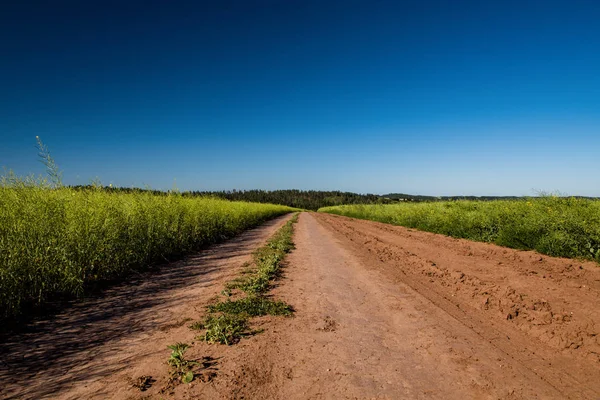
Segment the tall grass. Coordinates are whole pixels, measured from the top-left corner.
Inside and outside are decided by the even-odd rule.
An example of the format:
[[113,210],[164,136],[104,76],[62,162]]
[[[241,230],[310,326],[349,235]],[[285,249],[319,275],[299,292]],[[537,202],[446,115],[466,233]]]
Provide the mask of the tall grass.
[[521,200],[483,201],[462,201],[419,203],[407,203],[388,205],[353,205],[322,208],[318,211],[393,224],[470,240],[489,242],[512,248],[534,250],[546,255],[590,259],[600,262],[600,201],[567,197],[546,196]]
[[139,270],[153,263],[196,250],[203,246],[231,236],[271,218],[293,210],[284,206],[229,201],[212,198],[188,198],[175,194],[159,196],[148,193],[115,193],[99,189],[78,190],[62,187],[54,188],[42,180],[24,179],[9,176],[0,179],[0,318],[19,315],[25,305],[40,305],[55,295],[80,296],[89,283],[120,277],[134,270]]

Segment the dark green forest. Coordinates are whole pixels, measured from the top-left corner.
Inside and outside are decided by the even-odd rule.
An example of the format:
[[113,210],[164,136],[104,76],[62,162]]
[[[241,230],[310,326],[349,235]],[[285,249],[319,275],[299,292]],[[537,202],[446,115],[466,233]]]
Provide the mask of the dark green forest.
[[513,200],[518,199],[521,197],[513,196],[436,196],[418,195],[414,195],[399,193],[391,193],[380,196],[390,200],[399,201],[422,202],[444,201],[465,200],[487,201],[496,200]]
[[187,192],[186,195],[210,195],[231,200],[278,204],[309,210],[316,210],[322,207],[347,204],[384,204],[392,201],[385,199],[378,195],[370,194],[358,194],[349,192],[333,191],[320,191],[310,190],[306,191],[293,189],[295,190],[276,190],[272,191],[260,190],[244,190],[201,192]]

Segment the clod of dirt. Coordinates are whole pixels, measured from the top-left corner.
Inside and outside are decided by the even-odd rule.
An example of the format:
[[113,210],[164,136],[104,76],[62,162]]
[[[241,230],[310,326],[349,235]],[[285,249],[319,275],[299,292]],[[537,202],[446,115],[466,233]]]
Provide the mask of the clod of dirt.
[[149,376],[144,375],[137,378],[133,381],[132,386],[137,388],[141,391],[145,391],[151,387],[154,382],[156,382],[157,381],[150,376]]
[[482,308],[486,310],[488,310],[490,305],[490,299],[489,297],[485,297],[485,300],[484,300]]
[[321,322],[317,328],[317,329],[322,331],[329,332],[335,331],[337,328],[337,322],[330,317],[328,316],[323,319],[322,324]]
[[212,371],[205,371],[197,376],[197,377],[201,382],[206,383],[210,382],[217,376],[216,372]]

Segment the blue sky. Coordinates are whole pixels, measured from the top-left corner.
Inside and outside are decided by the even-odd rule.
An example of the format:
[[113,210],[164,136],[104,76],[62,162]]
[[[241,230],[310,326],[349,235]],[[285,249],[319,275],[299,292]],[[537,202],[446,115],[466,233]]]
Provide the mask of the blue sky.
[[568,194],[600,196],[600,3],[593,1],[281,1],[126,1],[24,1],[0,5],[0,164],[20,174],[44,172],[34,150],[36,134],[47,144],[69,184],[85,184],[95,179],[121,186],[177,187],[184,190],[249,189],[331,189],[377,193],[398,192],[437,195],[532,195],[534,190],[557,191]]

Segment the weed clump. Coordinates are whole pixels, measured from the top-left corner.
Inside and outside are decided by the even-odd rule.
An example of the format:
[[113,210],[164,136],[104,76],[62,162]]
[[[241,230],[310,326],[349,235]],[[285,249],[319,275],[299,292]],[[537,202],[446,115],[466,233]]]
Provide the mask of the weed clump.
[[198,365],[199,363],[195,361],[187,360],[184,355],[189,346],[187,343],[176,343],[173,345],[166,346],[171,350],[171,354],[167,362],[172,367],[171,376],[171,380],[180,380],[184,383],[189,383],[193,381],[194,375],[191,369],[194,366]]
[[209,306],[209,310],[211,313],[220,312],[230,314],[246,314],[252,317],[270,315],[276,316],[281,315],[286,316],[290,316],[293,311],[292,307],[282,301],[274,301],[261,296],[249,296],[238,300],[221,302]]
[[270,281],[271,277],[263,272],[251,276],[228,283],[227,286],[228,289],[239,289],[246,293],[250,295],[257,295],[268,291],[270,285]]
[[217,315],[213,314],[209,314],[202,325],[206,331],[202,339],[209,343],[217,343],[229,345],[237,342],[244,334],[249,334],[248,319],[248,315],[244,313],[238,314],[221,313]]

